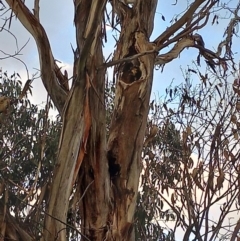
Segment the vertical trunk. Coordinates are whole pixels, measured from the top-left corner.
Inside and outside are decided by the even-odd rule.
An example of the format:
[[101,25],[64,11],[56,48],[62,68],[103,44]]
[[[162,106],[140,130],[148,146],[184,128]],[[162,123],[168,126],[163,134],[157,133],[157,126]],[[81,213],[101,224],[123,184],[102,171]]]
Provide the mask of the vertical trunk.
[[[95,27],[97,29],[94,39],[94,44],[88,53],[80,53],[81,56],[87,54],[87,58],[86,73],[90,82],[91,90],[89,93],[89,109],[91,117],[91,127],[89,131],[88,141],[85,147],[85,152],[78,179],[78,185],[80,185],[81,207],[81,229],[84,236],[93,241],[104,240],[106,236],[110,203],[109,195],[110,189],[110,182],[106,154],[106,134],[105,111],[104,99],[105,93],[105,69],[97,70],[97,68],[103,64],[104,60],[102,50],[102,27],[101,18],[97,23]],[[88,31],[89,31],[88,26],[92,28],[91,20],[94,15],[99,14],[99,8],[96,8],[96,13],[93,9],[88,0],[76,3],[75,4],[76,10],[75,21],[77,32],[77,41],[80,52],[86,41],[85,36]]]
[[105,148],[106,148],[106,128],[105,117],[104,94],[104,89],[105,75],[104,71],[96,71],[95,68],[98,63],[103,60],[102,55],[101,46],[98,45],[98,47],[95,52],[95,56],[93,56],[93,61],[91,61],[90,72],[89,78],[91,79],[91,84],[94,89],[89,94],[89,105],[91,112],[91,128],[89,132],[88,142],[86,146],[86,150],[79,174],[78,181],[78,185],[80,185],[81,209],[81,228],[82,232],[90,241],[104,240],[106,236],[110,203],[109,192],[110,194],[110,180],[108,171],[108,167]]
[[123,75],[119,79],[117,85],[114,116],[112,121],[108,143],[108,157],[114,192],[114,218],[113,229],[115,229],[114,234],[114,240],[132,240],[130,238],[133,233],[134,212],[135,212],[137,193],[138,191],[139,177],[141,170],[141,153],[146,126],[148,111],[149,101],[152,83],[154,62],[154,55],[150,55],[144,59],[147,60],[150,68],[144,69],[147,66],[139,66],[139,70],[143,73],[140,78],[130,84],[126,84],[127,79]]
[[80,57],[75,66],[77,76],[75,76],[73,87],[69,95],[65,108],[62,135],[59,146],[59,155],[53,178],[53,182],[48,210],[48,215],[45,220],[45,228],[43,240],[66,240],[66,227],[65,223],[69,204],[69,199],[73,185],[76,180],[80,166],[81,168],[80,175],[77,181],[81,188],[83,196],[81,198],[83,205],[81,220],[82,234],[90,240],[101,240],[105,237],[109,203],[109,178],[106,157],[104,150],[106,145],[105,128],[104,86],[105,71],[97,71],[97,66],[103,64],[103,56],[101,48],[101,20],[106,1],[97,1],[75,0],[75,20],[77,35],[77,44]]
[[[147,119],[149,108],[149,103],[153,77],[155,54],[150,54],[129,62],[125,62],[118,67],[118,75],[116,87],[116,95],[114,105],[115,106],[110,130],[110,135],[108,141],[108,158],[110,171],[112,178],[114,198],[114,213],[112,235],[113,240],[134,240],[134,215],[135,211],[139,180],[141,169],[141,154]],[[134,9],[120,3],[116,8],[121,22],[121,26],[124,31],[121,32],[120,39],[118,43],[115,59],[119,59],[152,50],[156,47],[151,43],[148,40],[152,30],[153,17],[155,12],[156,5],[156,1],[149,1],[147,5],[140,0]]]
[[[138,189],[139,177],[141,170],[141,153],[146,126],[153,75],[154,63],[156,59],[155,50],[155,44],[149,42],[149,38],[152,32],[157,0],[139,0],[131,1],[109,0],[113,7],[112,14],[116,14],[121,28],[120,38],[117,43],[117,49],[114,55],[114,61],[140,53],[148,53],[131,61],[125,62],[116,67],[117,78],[114,108],[108,141],[106,141],[106,131],[104,98],[105,70],[97,68],[103,65],[102,40],[103,36],[102,29],[103,12],[106,7],[107,0],[74,0],[77,44],[78,49],[74,66],[73,86],[70,93],[64,84],[66,80],[55,62],[47,36],[39,21],[24,4],[22,0],[6,0],[12,10],[26,28],[34,37],[38,46],[43,83],[63,118],[62,134],[59,145],[58,159],[54,170],[50,198],[47,208],[42,241],[66,241],[66,221],[69,205],[69,200],[74,183],[80,192],[79,200],[81,208],[81,232],[86,240],[97,241],[108,240],[123,241],[134,240],[134,215]],[[195,11],[204,2],[211,2],[204,0],[196,0],[189,8],[184,15],[156,39],[157,49],[161,49],[163,43],[168,44],[168,38],[186,24],[186,28],[180,32],[177,38],[175,46],[167,53],[158,57],[158,63],[164,64],[177,57],[186,46],[194,46],[196,41],[190,33],[188,28],[192,28],[208,14],[209,10],[217,1],[212,1],[211,6],[205,5],[206,11],[200,12],[199,17],[191,27],[189,21]],[[25,239],[30,238],[23,232]],[[131,2],[131,6],[126,3]]]

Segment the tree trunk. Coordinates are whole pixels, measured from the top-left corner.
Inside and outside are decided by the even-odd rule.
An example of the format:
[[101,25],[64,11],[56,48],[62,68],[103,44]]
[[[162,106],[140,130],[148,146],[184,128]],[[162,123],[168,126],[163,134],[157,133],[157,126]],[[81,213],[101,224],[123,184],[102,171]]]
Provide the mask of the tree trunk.
[[[113,114],[108,146],[106,142],[106,131],[104,97],[105,76],[104,61],[102,51],[102,21],[106,0],[93,1],[83,0],[74,0],[77,44],[79,57],[75,62],[73,80],[74,84],[68,95],[63,109],[64,91],[58,103],[57,93],[51,88],[57,81],[61,84],[62,75],[58,71],[51,53],[51,48],[44,30],[38,20],[26,7],[21,1],[8,0],[9,4],[24,25],[34,37],[38,46],[41,67],[43,78],[46,88],[63,117],[63,125],[59,148],[59,153],[52,180],[51,192],[47,209],[42,240],[66,240],[66,221],[69,205],[69,200],[73,186],[76,180],[76,188],[80,186],[81,214],[81,231],[84,238],[91,240],[129,240],[133,233],[134,214],[138,187],[139,176],[141,169],[141,153],[146,124],[153,74],[155,54],[147,55],[135,60],[131,63],[124,63],[118,67],[118,79],[116,89],[115,109]],[[132,19],[133,9],[121,2],[116,2],[115,7],[123,29],[114,59],[116,60],[149,50],[153,50],[154,44],[147,42],[152,30],[152,24],[157,1],[150,0],[148,6],[138,3],[134,17]],[[118,172],[114,173],[114,165],[119,168]]]
[[[102,32],[101,23],[102,15],[106,0],[96,2],[84,1],[75,1],[75,21],[77,32],[77,43],[80,54],[80,59],[74,63],[77,75],[75,76],[73,86],[68,99],[64,113],[64,120],[63,124],[62,137],[60,141],[58,163],[54,173],[53,182],[48,211],[49,216],[46,219],[43,240],[66,240],[65,223],[67,215],[69,203],[69,199],[72,189],[77,177],[80,166],[83,165],[80,174],[76,184],[81,186],[82,194],[82,208],[81,225],[83,235],[90,240],[101,240],[105,237],[109,206],[109,192],[110,185],[105,148],[106,144],[106,131],[104,98],[105,76],[105,70],[97,70],[97,67],[103,64],[103,58],[101,42],[101,36]],[[52,220],[52,215],[57,220]]]
[[[122,64],[117,69],[117,75],[116,94],[114,102],[114,109],[108,142],[108,156],[110,171],[112,175],[112,186],[114,197],[114,207],[112,229],[112,240],[134,240],[134,216],[138,191],[139,179],[141,168],[141,155],[144,137],[146,129],[147,117],[149,110],[149,103],[153,77],[154,63],[156,55],[152,53]],[[151,0],[147,5],[140,1],[137,2],[136,11],[121,3],[116,6],[116,10],[120,19],[122,29],[114,59],[120,59],[149,51],[154,51],[156,45],[148,41],[151,34],[154,15],[157,1]]]
[[[140,0],[136,0],[133,7],[121,1],[111,0],[113,19],[117,16],[121,29],[120,35],[114,55],[115,70],[114,74],[117,78],[113,113],[108,140],[106,140],[106,117],[104,100],[105,94],[105,77],[106,65],[104,61],[102,50],[102,40],[104,35],[102,23],[107,0],[74,0],[77,49],[74,65],[73,85],[70,91],[66,87],[64,77],[54,60],[47,36],[38,18],[38,14],[33,15],[21,0],[5,0],[22,23],[35,38],[38,48],[43,82],[54,103],[57,107],[63,119],[62,133],[59,144],[58,159],[55,167],[51,185],[51,192],[46,212],[42,241],[66,241],[66,222],[69,209],[69,201],[71,194],[78,195],[77,199],[80,204],[81,218],[81,234],[84,240],[99,241],[106,240],[125,241],[134,240],[134,218],[141,166],[141,155],[149,108],[149,103],[153,78],[154,63],[164,64],[177,57],[185,47],[195,46],[194,38],[191,34],[191,28],[196,27],[203,18],[207,19],[209,8],[216,2],[197,0],[193,3],[182,17],[157,38],[154,43],[148,42],[152,32],[157,0]],[[203,2],[209,2],[210,7],[206,3],[202,9],[202,13],[198,15],[192,24],[189,18]],[[174,42],[177,42],[168,53],[157,56],[159,50]],[[168,39],[185,25],[189,26],[179,32],[170,40]]]
[[[93,57],[89,57],[88,63],[90,63],[87,69],[91,83],[91,88],[89,92],[89,102],[91,117],[91,128],[89,132],[88,141],[82,164],[80,170],[78,183],[81,187],[81,229],[84,236],[91,240],[130,240],[133,234],[133,221],[138,188],[139,176],[141,168],[140,162],[142,146],[146,125],[151,88],[152,84],[155,54],[142,57],[134,62],[138,61],[137,72],[137,76],[132,76],[135,73],[125,67],[133,63],[127,63],[119,67],[119,78],[117,83],[116,92],[115,109],[113,114],[107,151],[106,150],[106,131],[104,99],[105,71],[101,70],[96,72],[96,67],[102,66],[103,60],[100,35],[101,30],[99,25],[99,34],[95,39],[96,47],[92,53]],[[127,55],[129,56],[149,50],[153,50],[154,46],[147,41],[151,33],[152,27],[147,25],[148,33],[139,31],[139,17],[131,19],[132,10],[126,5],[119,3],[119,14],[127,14],[124,19],[123,25],[129,26],[129,23],[133,28],[126,28],[123,32],[119,42],[117,51],[122,53],[115,56],[115,60],[120,59]],[[75,22],[77,30],[77,37],[79,49],[81,49],[84,42],[84,33],[82,29],[88,29],[86,20],[90,19],[94,16],[95,12],[87,6],[87,2],[77,5],[75,2],[76,9]],[[153,6],[150,12],[153,15],[151,11],[155,12],[156,2],[155,0]],[[114,167],[120,167],[119,173],[114,173]],[[151,17],[148,21],[152,23]],[[108,163],[109,166],[110,176],[108,170]],[[120,69],[124,70],[122,73]]]

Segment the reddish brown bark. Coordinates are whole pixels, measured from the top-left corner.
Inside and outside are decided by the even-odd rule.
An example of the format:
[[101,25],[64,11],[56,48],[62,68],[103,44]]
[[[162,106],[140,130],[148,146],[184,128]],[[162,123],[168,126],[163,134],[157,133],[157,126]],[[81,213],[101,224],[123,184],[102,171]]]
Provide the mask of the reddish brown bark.
[[[81,216],[81,233],[86,240],[96,241],[109,240],[123,241],[134,240],[134,217],[141,165],[141,154],[146,126],[153,76],[154,65],[156,60],[162,64],[166,63],[177,57],[180,52],[187,46],[193,46],[195,40],[188,35],[191,31],[186,28],[173,42],[177,42],[174,48],[166,54],[157,56],[157,51],[167,44],[170,37],[190,20],[184,15],[180,20],[158,37],[154,43],[148,41],[152,32],[157,0],[148,0],[147,5],[145,0],[138,0],[131,6],[116,0],[111,1],[113,13],[117,15],[121,26],[121,32],[113,60],[120,63],[114,67],[117,79],[116,86],[116,96],[114,102],[114,111],[108,140],[106,140],[106,116],[104,102],[105,70],[102,49],[103,28],[102,23],[103,15],[107,0],[90,1],[86,0],[74,0],[75,14],[76,35],[79,58],[75,59],[74,68],[73,85],[70,92],[64,83],[65,77],[56,67],[49,42],[45,32],[38,19],[29,11],[21,0],[5,0],[35,39],[38,47],[43,83],[62,116],[63,120],[62,134],[60,140],[58,158],[51,184],[51,192],[45,219],[42,240],[57,240],[62,241],[66,240],[66,220],[69,207],[69,199],[72,192],[74,182],[80,204]],[[189,9],[190,13],[195,11],[204,2],[213,4],[214,1],[197,0]],[[132,57],[130,61],[119,61],[122,59]],[[141,53],[141,57],[134,56]],[[195,21],[195,26],[199,22]]]
[[[110,164],[110,168],[119,167],[118,173],[112,179],[113,184],[114,202],[113,236],[113,240],[134,240],[134,215],[136,204],[137,193],[139,182],[139,177],[141,170],[141,153],[146,126],[149,107],[149,102],[152,84],[155,54],[153,53],[122,64],[118,68],[118,77],[116,89],[115,105],[108,142],[108,156]],[[155,49],[155,44],[149,42],[149,38],[153,27],[153,18],[156,6],[156,1],[150,1],[145,5],[139,1],[135,11],[132,9],[120,4],[116,6],[117,11],[122,21],[122,27],[125,31],[121,33],[116,52],[115,59],[119,59]],[[136,17],[132,18],[133,14]]]

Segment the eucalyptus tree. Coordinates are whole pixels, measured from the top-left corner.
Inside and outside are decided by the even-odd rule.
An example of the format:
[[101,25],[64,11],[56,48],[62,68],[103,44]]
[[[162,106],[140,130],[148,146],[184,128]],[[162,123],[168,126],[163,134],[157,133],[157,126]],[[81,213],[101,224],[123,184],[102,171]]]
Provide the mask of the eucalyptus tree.
[[[141,162],[141,156],[147,124],[147,119],[155,65],[163,67],[179,56],[180,52],[187,48],[192,47],[199,50],[198,63],[202,55],[208,64],[216,72],[219,66],[225,73],[227,69],[227,60],[231,60],[231,50],[232,38],[238,19],[237,12],[238,4],[226,32],[225,40],[220,43],[216,53],[205,47],[203,38],[196,31],[205,27],[209,20],[216,24],[218,16],[216,11],[227,6],[221,4],[219,0],[202,0],[188,1],[186,10],[178,15],[171,23],[166,30],[159,34],[154,41],[150,42],[150,38],[154,27],[154,20],[158,0],[138,0],[132,1],[108,0],[73,0],[77,48],[74,52],[72,84],[70,85],[66,74],[62,73],[55,60],[51,45],[45,30],[39,18],[39,0],[34,0],[34,10],[30,9],[24,1],[18,0],[4,0],[11,10],[10,16],[7,20],[10,26],[14,15],[34,38],[38,49],[41,75],[42,81],[51,99],[59,112],[63,122],[56,161],[52,177],[49,181],[50,191],[46,207],[41,240],[67,240],[66,223],[69,210],[77,203],[79,205],[81,221],[78,222],[81,227],[82,238],[88,240],[134,240],[134,220],[140,175],[142,167]],[[106,127],[105,88],[107,67],[114,66],[114,77],[116,81],[114,105],[109,130]],[[103,54],[103,42],[105,38],[107,22],[119,32],[111,61],[105,61]],[[21,240],[32,240],[30,238],[22,237]],[[179,3],[175,1],[176,9]],[[224,46],[225,53],[221,51]],[[111,9],[107,8],[108,2]]]

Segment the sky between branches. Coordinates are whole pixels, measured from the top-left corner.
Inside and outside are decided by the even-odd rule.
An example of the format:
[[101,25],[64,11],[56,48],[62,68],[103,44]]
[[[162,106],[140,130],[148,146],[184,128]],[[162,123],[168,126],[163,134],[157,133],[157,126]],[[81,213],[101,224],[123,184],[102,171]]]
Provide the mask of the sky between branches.
[[[74,11],[72,1],[56,0],[47,1],[43,0],[40,3],[40,20],[48,35],[54,56],[69,73],[69,76],[71,76],[73,56],[70,44],[76,46],[74,25],[73,21],[74,15]],[[153,89],[153,93],[162,96],[173,79],[173,85],[179,85],[183,80],[182,70],[194,67],[193,61],[196,61],[198,53],[197,49],[186,49],[181,53],[180,58],[174,60],[165,66],[162,73],[160,69],[155,71]],[[39,68],[39,64],[37,50],[34,40],[30,35],[18,21],[13,19],[10,31],[16,35],[19,49],[29,40],[26,46],[18,57],[26,63],[31,77],[32,74],[36,73]],[[150,40],[153,40],[169,26],[171,25],[170,21],[175,17],[186,9],[189,1],[183,0],[178,0],[174,6],[175,0],[168,1],[159,1],[155,18],[154,30]],[[222,15],[227,19],[220,19],[218,25],[211,25],[211,18],[209,24],[203,29],[199,31],[205,42],[206,47],[214,51],[221,40],[228,21],[229,14],[225,11],[222,11]],[[19,73],[22,77],[23,83],[27,78],[26,71],[23,64],[16,60],[11,58],[0,61],[0,66],[3,70],[11,74],[15,71]],[[0,49],[9,54],[13,54],[17,51],[15,39],[6,31],[2,31],[0,37]],[[45,100],[45,93],[40,77],[33,82],[33,101],[38,104]],[[104,53],[106,57],[113,52],[115,42],[111,36],[116,34],[110,29],[108,32],[108,43],[105,43]],[[224,0],[230,8],[236,5],[237,0],[228,1]],[[233,52],[237,51],[237,48],[240,44],[240,39],[235,39]],[[25,2],[29,9],[33,9],[33,0],[26,0]],[[204,60],[201,60],[202,65],[201,69],[204,73],[206,67]],[[0,53],[0,59],[6,55]],[[165,48],[162,53],[171,49]],[[111,80],[112,76],[110,73],[109,77]],[[4,22],[0,19],[0,24]],[[165,22],[161,17],[164,16]],[[235,56],[239,59],[239,55]],[[6,6],[8,5],[3,1]],[[196,79],[196,82],[200,80]]]
[[[48,35],[54,56],[58,61],[62,62],[61,66],[68,71],[70,77],[73,63],[73,55],[70,44],[76,46],[74,25],[73,21],[74,15],[74,11],[72,1],[60,0],[40,0],[40,20]],[[165,66],[162,73],[160,69],[155,71],[153,89],[153,98],[155,93],[160,96],[164,95],[166,89],[173,79],[173,85],[178,85],[183,81],[183,77],[181,69],[194,68],[193,61],[196,61],[198,53],[197,49],[186,49],[181,54],[180,58],[176,59]],[[16,36],[19,49],[29,40],[26,46],[21,52],[21,56],[17,56],[27,65],[30,76],[38,71],[39,65],[37,49],[34,40],[19,22],[13,19],[10,31]],[[155,25],[151,40],[153,40],[169,26],[173,17],[183,12],[186,8],[189,1],[185,0],[178,0],[177,5],[173,5],[176,0],[170,0],[166,1],[160,0],[157,8],[157,12],[155,18]],[[207,48],[214,51],[221,40],[230,17],[227,11],[222,11],[222,16],[227,19],[219,19],[219,25],[211,25],[211,19],[206,27],[198,32],[203,38]],[[4,60],[0,60],[0,67],[10,75],[14,72],[18,72],[22,77],[23,82],[27,80],[26,69],[22,63],[12,58],[9,58]],[[0,49],[9,54],[13,54],[17,51],[15,39],[5,30],[0,33]],[[46,93],[41,82],[40,78],[34,80],[33,84],[33,94],[32,99],[36,104],[40,104],[46,101]],[[104,51],[106,58],[114,49],[115,43],[111,37],[112,34],[115,34],[110,28],[108,32],[109,40],[105,45]],[[240,52],[239,48],[240,44],[240,39],[234,38],[233,52]],[[225,1],[230,7],[234,7],[238,0]],[[31,10],[33,7],[33,0],[26,0],[25,3]],[[205,73],[206,65],[203,59],[201,70]],[[237,53],[235,57],[236,61],[240,59],[240,53]],[[2,26],[4,20],[0,19],[0,25]],[[0,52],[0,58],[6,56]],[[196,78],[194,81],[196,83],[200,81]],[[179,236],[183,234],[180,229]],[[170,48],[166,48],[164,51],[170,50]],[[164,16],[165,22],[161,17]],[[111,73],[108,78],[111,79]],[[7,6],[4,0],[3,3]]]

